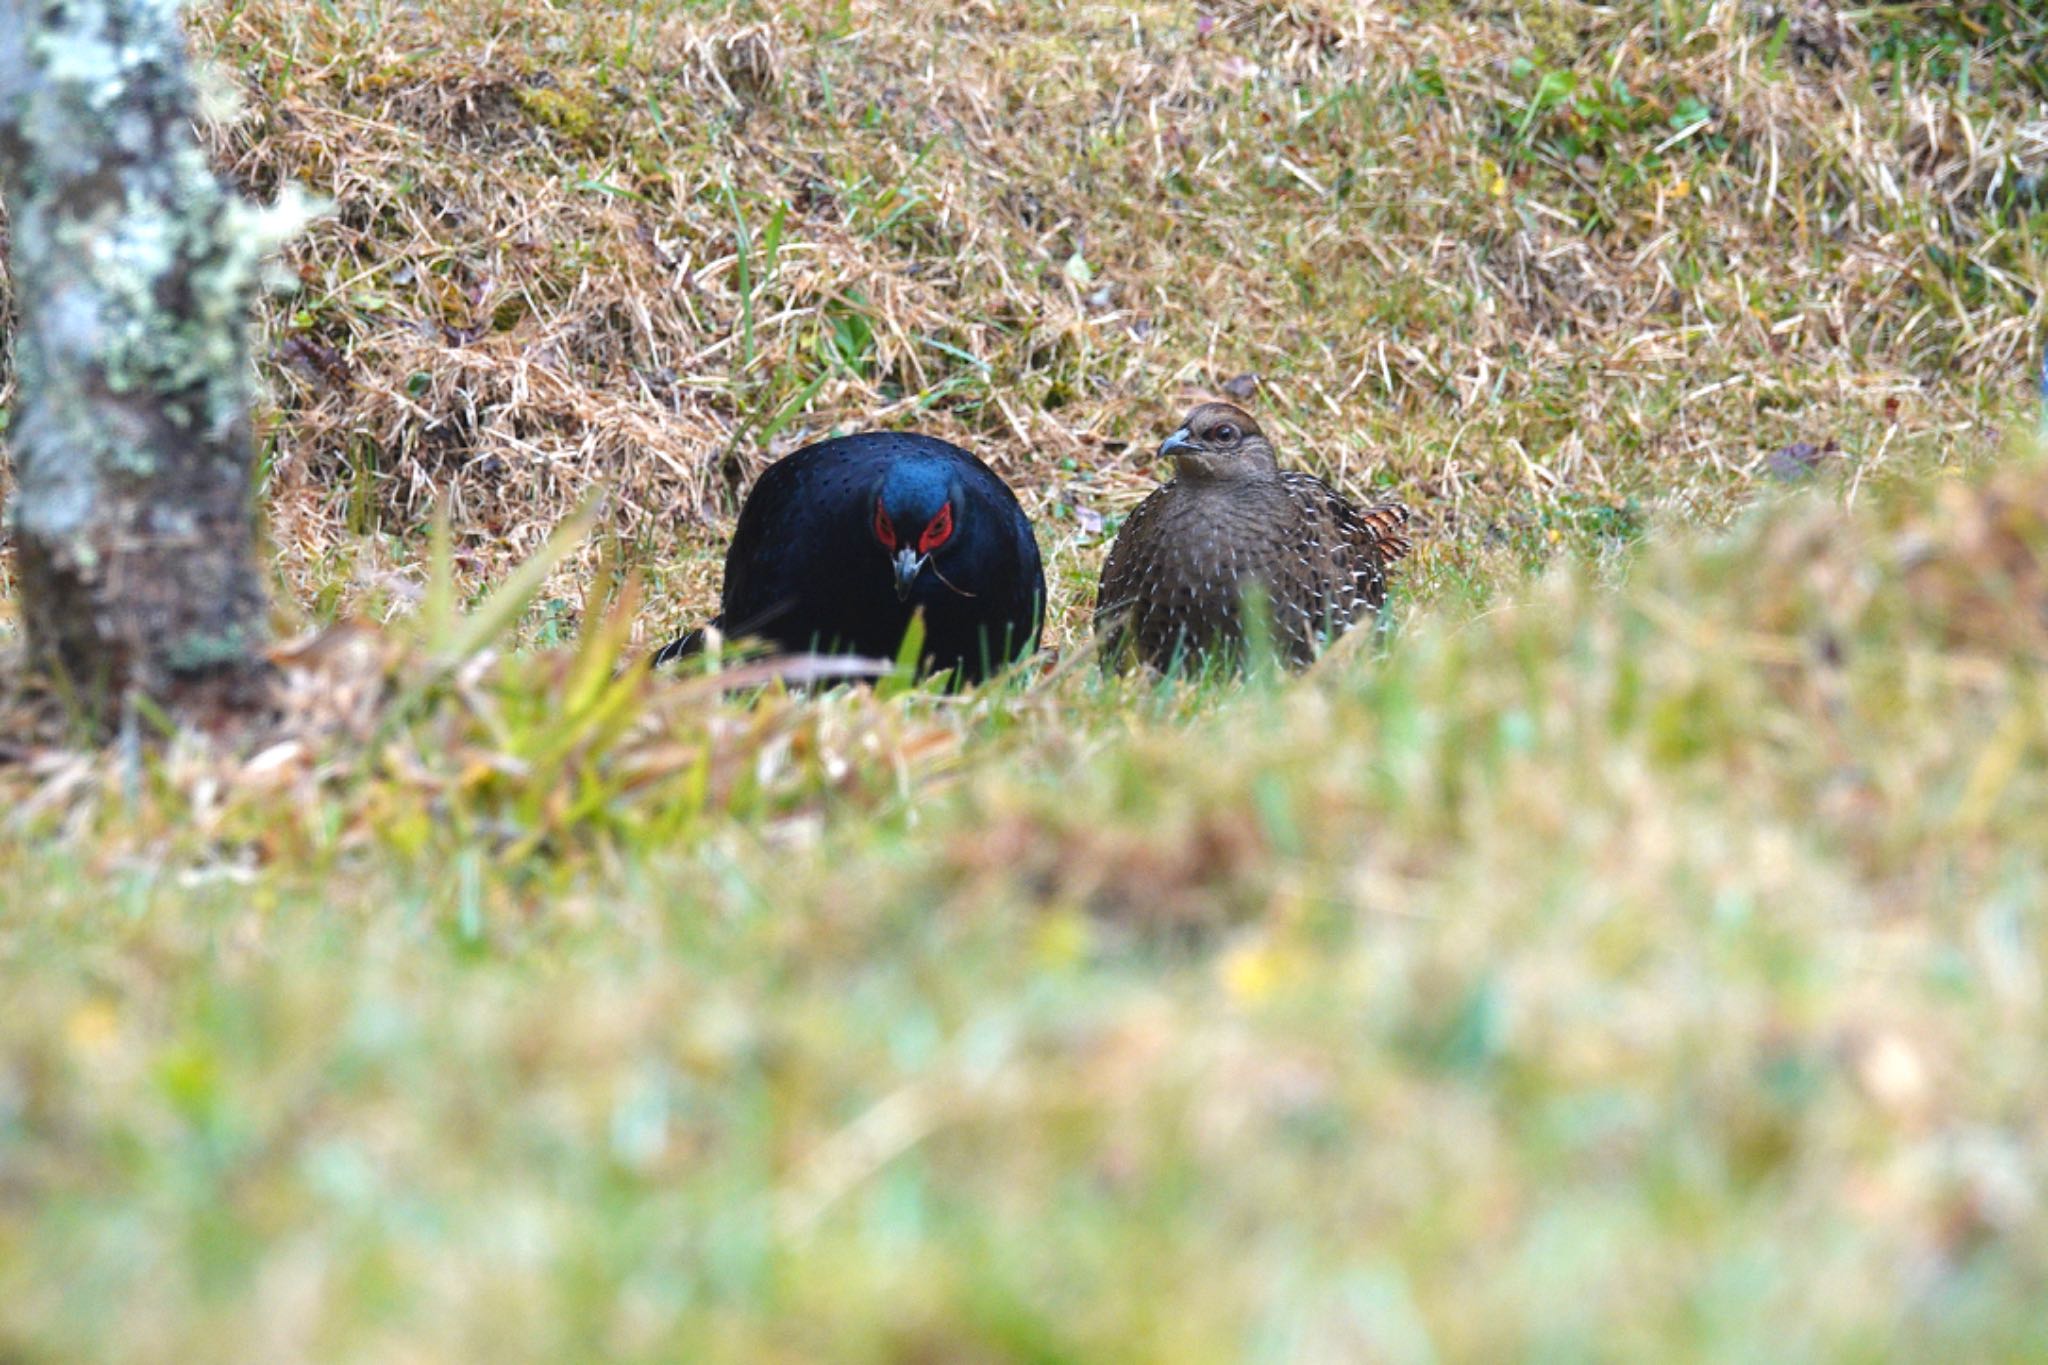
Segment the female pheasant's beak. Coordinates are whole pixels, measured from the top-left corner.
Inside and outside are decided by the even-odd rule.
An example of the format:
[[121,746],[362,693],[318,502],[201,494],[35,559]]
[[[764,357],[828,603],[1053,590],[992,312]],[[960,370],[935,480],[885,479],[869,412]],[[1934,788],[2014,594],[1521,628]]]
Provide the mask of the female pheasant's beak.
[[1158,455],[1164,457],[1177,450],[1192,446],[1194,442],[1187,428],[1183,426],[1166,437],[1159,448]]
[[926,565],[929,555],[918,555],[913,549],[906,547],[895,552],[893,563],[895,590],[899,601],[907,600],[919,576]]

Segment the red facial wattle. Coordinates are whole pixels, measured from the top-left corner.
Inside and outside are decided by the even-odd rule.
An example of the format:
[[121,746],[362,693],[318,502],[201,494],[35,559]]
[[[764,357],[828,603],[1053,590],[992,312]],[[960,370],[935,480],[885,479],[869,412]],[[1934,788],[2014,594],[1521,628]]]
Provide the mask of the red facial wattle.
[[878,542],[891,553],[897,549],[898,543],[895,528],[882,503],[878,498],[874,515],[873,532]]
[[945,544],[953,534],[953,515],[950,500],[942,505],[938,513],[933,516],[920,535],[917,548],[920,555],[929,555]]

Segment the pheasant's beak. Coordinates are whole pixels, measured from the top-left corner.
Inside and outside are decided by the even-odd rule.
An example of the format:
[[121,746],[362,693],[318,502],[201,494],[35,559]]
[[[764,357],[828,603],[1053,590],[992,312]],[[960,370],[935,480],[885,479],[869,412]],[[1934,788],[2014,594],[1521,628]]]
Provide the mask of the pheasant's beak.
[[908,599],[918,577],[927,563],[929,556],[919,555],[909,547],[897,551],[893,560],[894,581],[896,594],[900,601]]
[[1194,443],[1187,428],[1183,427],[1171,433],[1162,443],[1158,451],[1159,457],[1164,457],[1178,450],[1191,447]]

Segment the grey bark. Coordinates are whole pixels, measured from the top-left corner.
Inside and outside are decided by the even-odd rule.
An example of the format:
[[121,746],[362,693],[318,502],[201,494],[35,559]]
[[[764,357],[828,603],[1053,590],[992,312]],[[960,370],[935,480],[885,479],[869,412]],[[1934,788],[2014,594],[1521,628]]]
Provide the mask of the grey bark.
[[13,340],[18,396],[8,435],[15,485],[10,513],[22,612],[33,662],[61,674],[92,713],[105,720],[132,689],[177,707],[240,703],[257,695],[266,607],[255,555],[247,319],[266,253],[300,221],[295,210],[264,212],[242,202],[213,176],[192,129],[194,101],[176,0],[0,0],[0,189],[10,222],[9,268],[19,325]]

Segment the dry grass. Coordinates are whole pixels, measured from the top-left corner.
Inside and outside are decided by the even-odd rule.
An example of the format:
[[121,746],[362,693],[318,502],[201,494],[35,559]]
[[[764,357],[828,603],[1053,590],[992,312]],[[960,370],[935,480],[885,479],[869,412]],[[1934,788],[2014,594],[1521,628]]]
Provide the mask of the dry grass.
[[[2026,86],[1993,74],[2024,65],[2024,46],[1986,45],[1973,84],[1943,77],[1942,47],[1881,46],[1887,20],[1807,6],[1780,28],[1748,4],[1367,9],[1346,4],[1019,6],[568,9],[538,3],[333,9],[259,0],[195,15],[199,43],[239,76],[246,112],[219,130],[224,160],[259,195],[290,178],[332,198],[336,212],[292,254],[303,288],[267,315],[272,512],[287,598],[325,619],[411,571],[417,532],[439,498],[451,499],[470,582],[493,581],[588,493],[603,494],[628,565],[655,575],[647,638],[704,613],[715,595],[715,553],[738,493],[768,459],[831,428],[912,424],[970,444],[1022,487],[1052,552],[1062,626],[1081,619],[1101,543],[1152,476],[1151,448],[1191,394],[1248,374],[1289,455],[1355,486],[1392,487],[1420,506],[1431,530],[1416,589],[1482,591],[1501,571],[1628,538],[1645,515],[1717,520],[1745,498],[1776,447],[1836,439],[1864,470],[1969,457],[2020,393],[2043,321],[2038,221],[2048,124]],[[573,629],[588,557],[561,578],[554,626]]]

